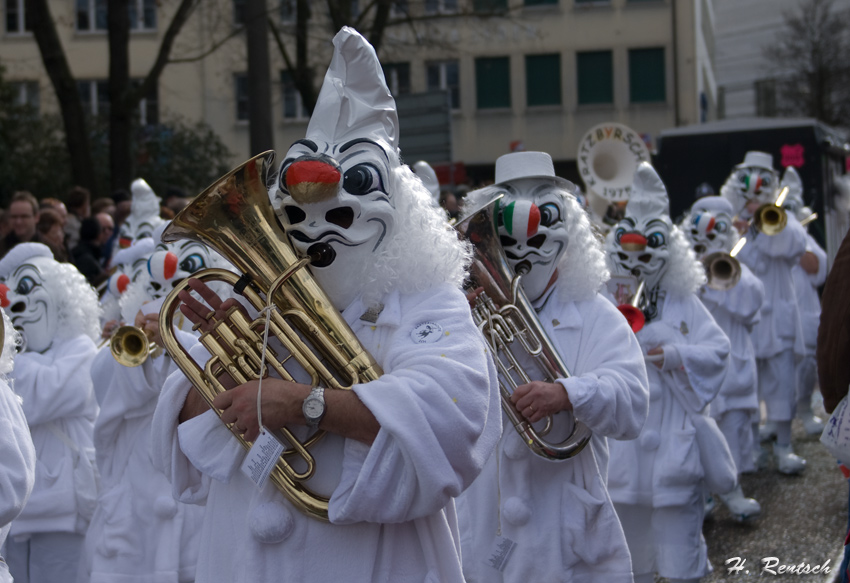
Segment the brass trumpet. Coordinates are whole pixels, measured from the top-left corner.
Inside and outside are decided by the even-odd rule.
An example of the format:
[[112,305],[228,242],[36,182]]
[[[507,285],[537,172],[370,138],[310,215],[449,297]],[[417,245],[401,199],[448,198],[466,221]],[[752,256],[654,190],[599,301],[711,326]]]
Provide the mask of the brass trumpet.
[[[554,425],[552,416],[548,417],[544,428],[538,431],[516,409],[510,398],[516,388],[533,380],[543,380],[549,382],[570,376],[566,366],[537,318],[536,313],[520,285],[521,275],[515,275],[507,261],[495,227],[497,207],[502,193],[454,226],[459,235],[473,244],[474,257],[470,272],[470,288],[484,287],[484,291],[478,296],[472,318],[483,334],[493,356],[499,375],[502,409],[516,430],[533,453],[546,459],[557,460],[566,459],[577,455],[591,438],[591,431],[569,413],[565,416],[571,425],[571,430],[561,442],[553,443],[546,439]],[[522,368],[514,351],[530,355],[542,376],[534,379]]]
[[[292,357],[311,377],[313,386],[343,389],[379,378],[383,371],[361,344],[330,300],[306,268],[311,261],[322,260],[321,248],[309,258],[300,259],[279,224],[268,201],[266,187],[268,170],[274,158],[274,151],[267,151],[247,161],[211,185],[177,215],[161,237],[166,243],[184,239],[195,240],[217,251],[241,272],[241,276],[222,269],[206,269],[192,275],[203,282],[220,281],[228,283],[258,311],[266,311],[269,319],[269,335],[283,345],[283,355],[268,347],[266,364],[286,380],[293,381],[294,377],[284,366]],[[214,397],[225,389],[219,377],[230,376],[237,385],[262,377],[264,315],[252,320],[240,309],[233,307],[225,319],[218,321],[212,331],[201,336],[200,340],[213,356],[203,367],[197,365],[177,339],[173,330],[173,317],[179,303],[178,292],[190,289],[184,281],[169,293],[160,311],[160,330],[167,351],[203,398],[220,417],[221,412],[211,405]],[[329,498],[311,490],[306,483],[314,474],[316,461],[308,449],[326,432],[318,431],[301,443],[289,429],[271,428],[287,446],[270,475],[271,482],[301,511],[312,518],[327,521]],[[229,429],[245,448],[252,445],[230,425]],[[294,468],[293,457],[301,469]]]
[[618,310],[624,315],[632,330],[635,333],[639,332],[645,325],[646,319],[642,309],[646,301],[645,294],[645,281],[640,280],[634,293],[628,302],[617,306]]
[[142,329],[132,325],[122,325],[110,336],[110,352],[119,364],[128,367],[140,366],[152,355],[156,358],[161,352],[160,347],[151,341]]

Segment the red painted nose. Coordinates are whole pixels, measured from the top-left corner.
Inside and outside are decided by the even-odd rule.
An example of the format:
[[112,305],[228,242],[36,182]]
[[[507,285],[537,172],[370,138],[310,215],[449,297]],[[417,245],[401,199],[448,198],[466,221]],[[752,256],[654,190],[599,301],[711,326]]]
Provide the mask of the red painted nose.
[[0,306],[4,308],[9,307],[10,303],[7,296],[9,289],[5,284],[0,284]]
[[119,293],[123,294],[130,282],[130,278],[125,274],[121,274],[118,278],[116,282],[116,286],[119,292]]
[[626,233],[621,236],[620,240],[620,244],[623,249],[627,251],[642,251],[646,248],[647,240],[644,236],[637,233]]
[[312,203],[324,201],[336,196],[338,190],[341,174],[340,168],[324,160],[306,159],[296,161],[290,165],[285,174],[285,184],[294,200],[299,203]]

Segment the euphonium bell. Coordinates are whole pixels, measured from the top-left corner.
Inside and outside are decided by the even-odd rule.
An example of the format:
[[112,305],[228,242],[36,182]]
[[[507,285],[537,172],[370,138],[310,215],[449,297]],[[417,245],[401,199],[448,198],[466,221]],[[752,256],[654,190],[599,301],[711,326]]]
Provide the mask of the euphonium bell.
[[[591,438],[591,431],[568,411],[558,415],[570,423],[570,430],[562,441],[553,444],[545,438],[553,429],[553,416],[548,418],[544,428],[538,430],[519,413],[511,401],[511,396],[517,387],[535,380],[553,381],[570,376],[566,366],[537,318],[536,313],[520,285],[520,276],[515,274],[507,261],[495,225],[497,206],[503,195],[499,195],[454,226],[460,236],[473,244],[474,256],[470,272],[470,288],[484,287],[473,310],[473,319],[483,334],[493,356],[499,375],[502,409],[531,451],[541,457],[548,459],[565,459],[577,455]],[[521,366],[516,357],[523,352],[534,360],[543,377],[532,379]]]
[[[192,275],[203,282],[220,281],[228,283],[258,311],[268,313],[270,335],[283,345],[284,354],[278,354],[270,346],[266,355],[266,367],[273,368],[284,380],[295,380],[283,365],[291,357],[311,376],[313,385],[348,390],[355,384],[377,379],[382,373],[379,366],[364,348],[306,267],[313,260],[321,260],[321,249],[315,258],[299,258],[273,213],[267,194],[267,174],[275,153],[269,150],[247,161],[211,185],[176,216],[161,236],[164,243],[190,238],[214,249],[238,269],[242,276],[222,269],[206,269]],[[214,397],[225,389],[218,377],[229,376],[237,385],[260,377],[266,315],[251,321],[241,309],[232,308],[225,320],[218,321],[213,330],[199,339],[213,356],[202,369],[177,341],[173,331],[173,315],[179,304],[178,292],[189,289],[184,281],[170,292],[160,312],[160,330],[167,352],[218,416],[222,413],[211,405]],[[328,498],[309,489],[306,483],[314,473],[316,461],[307,449],[325,433],[320,430],[302,443],[286,428],[271,428],[286,446],[270,476],[271,481],[299,510],[316,519],[328,520]],[[247,450],[252,445],[230,426],[230,430]]]
[[129,325],[125,325],[118,328],[111,337],[110,342],[110,351],[117,362],[122,365],[128,367],[135,367],[140,365],[145,362],[151,353],[154,353],[158,348],[157,344],[152,343],[143,330],[135,326]]

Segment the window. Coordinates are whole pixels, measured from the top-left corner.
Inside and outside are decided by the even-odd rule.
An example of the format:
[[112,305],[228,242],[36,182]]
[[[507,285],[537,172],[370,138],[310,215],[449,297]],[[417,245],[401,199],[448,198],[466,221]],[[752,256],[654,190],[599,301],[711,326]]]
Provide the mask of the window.
[[547,55],[529,55],[525,57],[526,67],[526,97],[528,106],[551,105],[561,105],[561,93],[560,54],[549,54]]
[[444,89],[448,90],[450,98],[450,105],[452,109],[460,109],[459,84],[459,64],[457,60],[451,60],[449,61],[436,61],[426,63],[427,88],[430,90],[440,89]]
[[[76,0],[76,29],[80,32],[106,31],[108,27],[107,18],[107,0]],[[151,30],[156,30],[157,25],[156,10],[157,0],[128,0],[128,12],[130,23],[130,29],[134,31]]]
[[474,12],[502,12],[507,10],[508,4],[507,0],[473,0],[473,8]]
[[249,106],[248,83],[247,73],[236,73],[234,76],[235,96],[236,110],[236,117],[237,121],[248,121],[249,117]]
[[410,63],[389,63],[382,66],[385,78],[392,95],[395,96],[403,94],[407,94],[411,92],[410,79]]
[[281,79],[283,102],[283,117],[286,119],[306,119],[309,117],[306,109],[303,104],[302,98],[300,93],[296,87],[290,72],[285,70],[281,72]]
[[157,25],[156,12],[156,0],[130,0],[128,8],[129,12],[131,30],[156,30]]
[[508,57],[495,57],[491,58],[477,58],[475,62],[477,105],[478,109],[507,108],[511,106],[510,83],[510,65]]
[[650,48],[648,49],[635,49],[629,50],[629,73],[630,103],[662,102],[666,101],[664,48]]
[[85,32],[88,31],[107,31],[107,0],[77,0],[76,5],[76,25],[77,31]]
[[425,14],[450,13],[455,13],[458,9],[458,0],[425,0]]
[[6,27],[6,33],[15,34],[22,34],[31,30],[31,27],[25,11],[25,0],[6,0],[5,5]]
[[613,60],[611,51],[594,51],[577,53],[577,73],[578,101],[579,105],[590,104],[613,104]]
[[104,80],[81,80],[77,82],[78,90],[83,106],[85,112],[93,116],[104,115],[108,115],[109,109],[109,104],[108,81]]
[[13,92],[15,105],[29,106],[37,113],[40,107],[40,90],[38,81],[23,81],[19,82],[9,82]]
[[[81,80],[76,83],[83,105],[84,111],[93,116],[105,116],[109,114],[110,103],[108,81],[104,80]],[[158,114],[158,92],[156,84],[149,94],[144,97],[140,102],[137,113],[139,121],[142,125],[151,125],[159,123]],[[141,83],[140,79],[131,80],[132,87],[138,87]]]
[[558,5],[558,0],[524,0],[524,5],[527,6],[553,5]]

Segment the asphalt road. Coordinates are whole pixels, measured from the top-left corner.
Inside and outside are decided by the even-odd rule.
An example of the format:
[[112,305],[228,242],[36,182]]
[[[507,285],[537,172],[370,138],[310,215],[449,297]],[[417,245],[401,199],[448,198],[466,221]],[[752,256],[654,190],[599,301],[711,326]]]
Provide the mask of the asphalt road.
[[[742,480],[745,495],[756,498],[762,506],[762,516],[752,524],[741,524],[734,521],[725,507],[720,503],[704,526],[703,530],[714,572],[703,579],[704,582],[739,581],[777,577],[809,583],[832,581],[839,567],[847,527],[848,507],[848,483],[839,470],[835,460],[818,441],[819,436],[806,436],[798,421],[793,424],[794,451],[807,460],[807,468],[801,476],[786,476],[777,472],[772,459],[768,468],[757,473],[744,476]],[[777,565],[798,565],[805,562],[811,566],[824,565],[828,560],[829,574],[779,574]],[[762,570],[771,556],[777,559],[776,576]],[[826,418],[821,407],[816,407],[822,418]],[[735,565],[743,568],[737,571],[728,570]],[[731,561],[735,556],[746,562]]]

